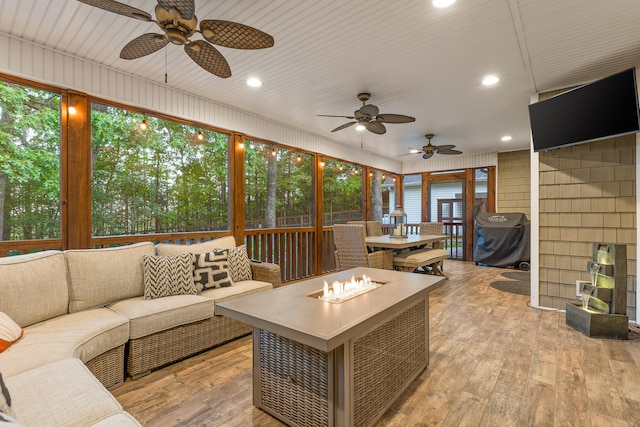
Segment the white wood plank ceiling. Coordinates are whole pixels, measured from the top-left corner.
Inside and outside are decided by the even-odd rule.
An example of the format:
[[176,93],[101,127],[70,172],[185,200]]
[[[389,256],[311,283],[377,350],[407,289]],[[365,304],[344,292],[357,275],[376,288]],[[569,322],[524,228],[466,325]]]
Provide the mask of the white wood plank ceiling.
[[[128,61],[119,58],[119,52],[128,41],[146,32],[161,32],[156,25],[97,9],[73,0],[0,0],[0,32],[17,38],[157,82],[163,82],[167,71],[168,85],[185,92],[204,97],[347,144],[403,161],[419,161],[419,155],[396,157],[426,144],[425,133],[436,133],[433,145],[454,144],[467,155],[529,148],[529,125],[527,109],[531,94],[581,84],[640,64],[640,0],[459,0],[448,9],[435,9],[429,0],[346,2],[338,0],[219,0],[196,0],[196,16],[201,19],[222,19],[243,23],[267,32],[275,38],[275,47],[254,52],[219,48],[231,66],[233,76],[223,80],[208,73],[191,61],[181,47],[171,45],[144,58]],[[380,107],[380,112],[416,116],[414,124],[388,124],[385,136],[358,132],[352,127],[331,134],[330,130],[349,120],[321,117],[317,114],[352,115],[361,105],[356,96],[359,92],[371,92],[370,103]],[[157,2],[153,0],[132,0],[123,2],[152,14]],[[494,87],[482,87],[481,80],[487,74],[497,74],[502,81]],[[260,89],[250,89],[244,82],[253,75],[265,82]],[[508,134],[514,139],[506,144],[499,139]]]

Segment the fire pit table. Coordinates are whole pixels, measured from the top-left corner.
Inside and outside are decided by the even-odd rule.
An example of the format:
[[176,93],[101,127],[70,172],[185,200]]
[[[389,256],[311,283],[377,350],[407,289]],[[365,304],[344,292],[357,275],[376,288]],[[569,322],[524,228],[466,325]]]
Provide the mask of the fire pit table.
[[[367,268],[355,268],[216,304],[216,313],[253,325],[253,404],[290,425],[301,426],[368,426],[374,423],[428,364],[429,322],[429,292],[445,283],[442,277]],[[368,290],[356,290],[357,296],[348,296],[344,294],[349,287],[343,283],[370,277]]]

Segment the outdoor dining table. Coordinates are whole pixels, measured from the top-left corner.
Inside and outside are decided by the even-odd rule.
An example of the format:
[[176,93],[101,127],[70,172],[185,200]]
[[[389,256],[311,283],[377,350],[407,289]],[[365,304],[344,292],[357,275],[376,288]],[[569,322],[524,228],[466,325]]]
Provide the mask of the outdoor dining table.
[[430,244],[448,239],[451,236],[445,235],[428,235],[410,234],[405,237],[391,237],[390,235],[374,236],[369,236],[365,238],[366,245],[371,248],[398,249],[403,249],[417,247],[428,244]]

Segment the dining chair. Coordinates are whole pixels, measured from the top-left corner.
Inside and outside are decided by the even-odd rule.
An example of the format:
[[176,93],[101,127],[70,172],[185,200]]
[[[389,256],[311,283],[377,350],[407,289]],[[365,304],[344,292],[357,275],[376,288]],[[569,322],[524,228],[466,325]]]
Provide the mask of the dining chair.
[[[443,222],[420,222],[419,235],[444,235],[443,228],[444,225]],[[438,242],[435,242],[430,246],[435,249],[440,249],[444,248],[444,244],[443,240]]]
[[370,253],[368,253],[365,237],[365,227],[360,224],[337,224],[332,227],[335,247],[335,257],[338,270],[344,270],[356,267],[365,267],[378,268],[392,270],[394,253],[390,250],[381,250]]
[[366,221],[367,236],[382,236],[383,232],[382,229],[382,225],[380,221]]

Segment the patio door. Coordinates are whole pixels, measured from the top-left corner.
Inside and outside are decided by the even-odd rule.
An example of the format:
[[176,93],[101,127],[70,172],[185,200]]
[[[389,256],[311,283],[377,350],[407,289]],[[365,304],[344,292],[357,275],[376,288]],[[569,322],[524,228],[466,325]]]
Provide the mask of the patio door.
[[446,249],[450,252],[451,258],[465,260],[465,243],[466,239],[465,226],[465,179],[457,173],[448,173],[446,174],[431,174],[429,181],[428,192],[428,217],[430,222],[443,222],[445,229],[445,233],[453,237],[446,243]]

